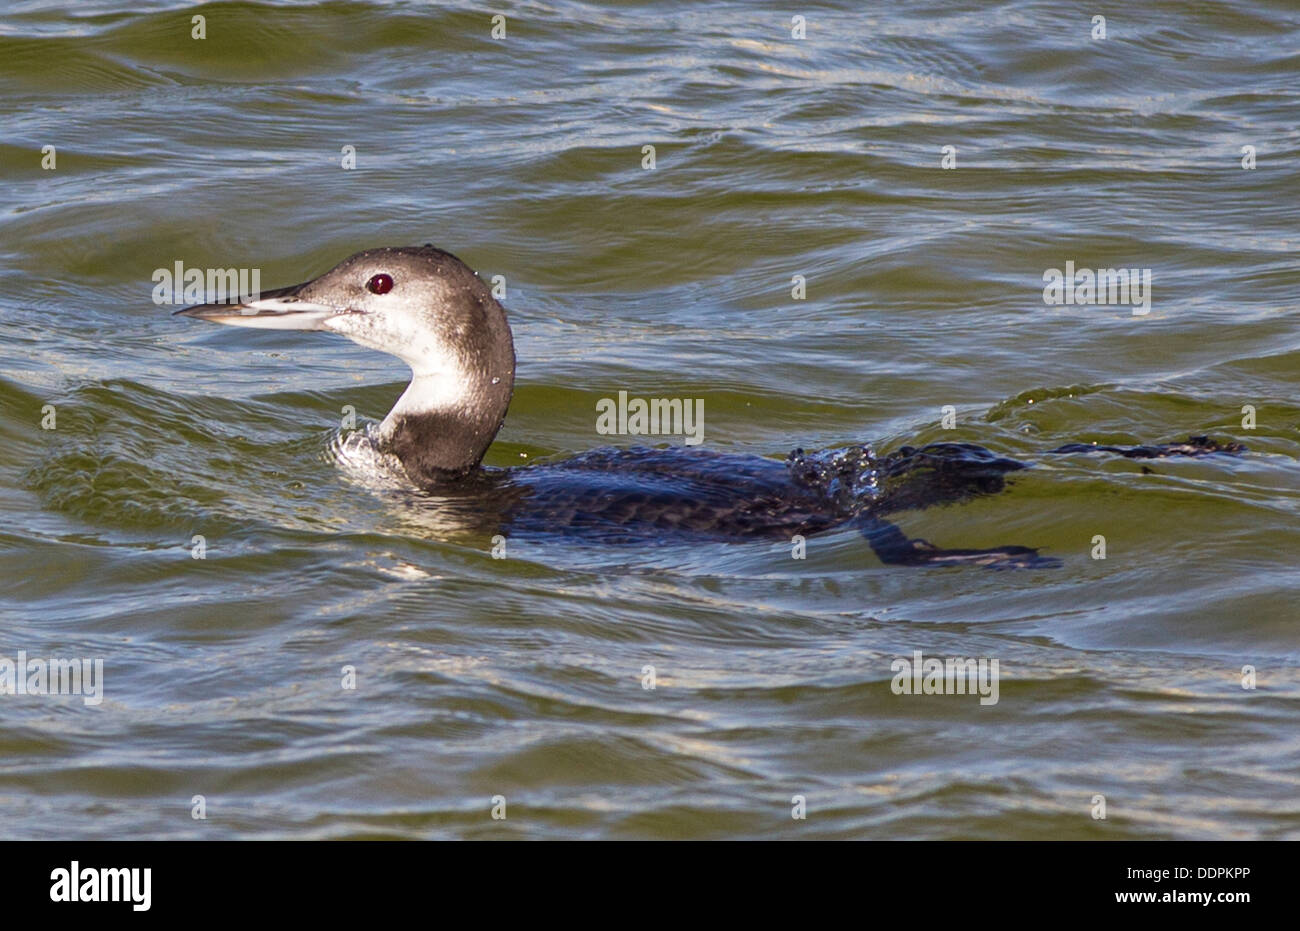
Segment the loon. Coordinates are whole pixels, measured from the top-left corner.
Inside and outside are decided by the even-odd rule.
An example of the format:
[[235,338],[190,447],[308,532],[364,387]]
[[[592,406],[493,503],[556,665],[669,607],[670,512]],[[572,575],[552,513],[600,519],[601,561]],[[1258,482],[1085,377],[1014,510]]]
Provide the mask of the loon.
[[[315,279],[234,303],[202,304],[175,313],[222,324],[269,329],[330,331],[398,358],[411,367],[411,381],[385,419],[364,438],[379,454],[394,458],[411,483],[424,491],[459,498],[510,532],[577,534],[603,542],[658,541],[666,537],[721,540],[792,538],[852,523],[885,564],[920,566],[980,565],[995,568],[1048,568],[1062,563],[1027,546],[948,550],[908,536],[883,517],[893,512],[953,503],[1003,490],[1006,475],[1030,464],[1000,456],[970,443],[938,443],[877,456],[866,445],[809,454],[796,449],[786,461],[693,449],[599,449],[559,462],[498,469],[480,465],[505,418],[514,387],[516,353],[504,310],[478,275],[452,253],[427,246],[374,248],[353,255]],[[1187,442],[1130,448],[1072,444],[1050,452],[1106,451],[1133,458],[1240,452],[1244,446],[1192,436]]]

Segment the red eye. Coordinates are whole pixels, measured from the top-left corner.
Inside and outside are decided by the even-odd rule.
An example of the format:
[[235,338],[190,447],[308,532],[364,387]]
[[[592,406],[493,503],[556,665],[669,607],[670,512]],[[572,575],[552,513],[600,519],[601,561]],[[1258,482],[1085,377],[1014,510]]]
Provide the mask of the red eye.
[[379,295],[387,293],[393,288],[394,284],[393,278],[387,274],[382,273],[375,275],[368,280],[366,287],[370,292]]

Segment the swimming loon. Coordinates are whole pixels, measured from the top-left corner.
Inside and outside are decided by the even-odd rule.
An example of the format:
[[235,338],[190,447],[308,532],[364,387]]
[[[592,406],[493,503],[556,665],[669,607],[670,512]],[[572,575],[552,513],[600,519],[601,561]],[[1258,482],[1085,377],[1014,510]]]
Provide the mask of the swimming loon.
[[[694,539],[789,538],[854,523],[884,563],[899,565],[982,565],[999,568],[1057,566],[1061,562],[1022,545],[982,549],[945,549],[908,537],[882,517],[892,512],[956,502],[1002,490],[1006,474],[1029,466],[970,444],[945,443],[903,448],[879,458],[866,446],[809,454],[796,449],[785,463],[761,457],[684,449],[600,449],[559,462],[492,470],[479,464],[503,422],[513,391],[516,355],[504,310],[475,272],[451,253],[429,246],[381,248],[358,252],[315,279],[240,303],[208,304],[178,310],[177,314],[225,324],[257,328],[331,331],[401,359],[412,371],[410,384],[368,439],[378,453],[393,456],[416,487],[473,502],[480,513],[511,532],[576,533],[599,541],[656,541],[685,534]],[[1123,448],[1074,444],[1051,452],[1108,451],[1135,458],[1241,451],[1241,445],[1193,437],[1186,443]]]

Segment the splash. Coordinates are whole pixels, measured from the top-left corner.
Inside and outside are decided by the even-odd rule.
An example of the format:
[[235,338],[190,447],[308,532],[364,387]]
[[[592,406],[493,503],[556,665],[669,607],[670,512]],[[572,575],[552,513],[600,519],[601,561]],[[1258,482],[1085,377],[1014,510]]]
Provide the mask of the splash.
[[799,448],[789,454],[786,461],[792,479],[796,484],[825,498],[838,510],[848,514],[856,514],[878,499],[881,493],[879,464],[872,449],[865,445],[855,445],[847,448],[819,450],[811,453]]
[[393,455],[380,450],[376,441],[377,423],[367,423],[359,429],[352,431],[335,430],[328,441],[328,453],[335,465],[352,481],[366,488],[377,491],[412,490],[413,486],[401,462]]

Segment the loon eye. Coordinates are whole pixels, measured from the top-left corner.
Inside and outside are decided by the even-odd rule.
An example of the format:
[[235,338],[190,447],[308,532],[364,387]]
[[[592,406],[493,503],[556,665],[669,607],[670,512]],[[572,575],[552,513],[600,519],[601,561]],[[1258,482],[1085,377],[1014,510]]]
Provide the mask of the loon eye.
[[389,275],[384,273],[379,273],[370,278],[366,285],[367,289],[372,293],[379,295],[387,293],[393,288],[394,284],[393,278]]

